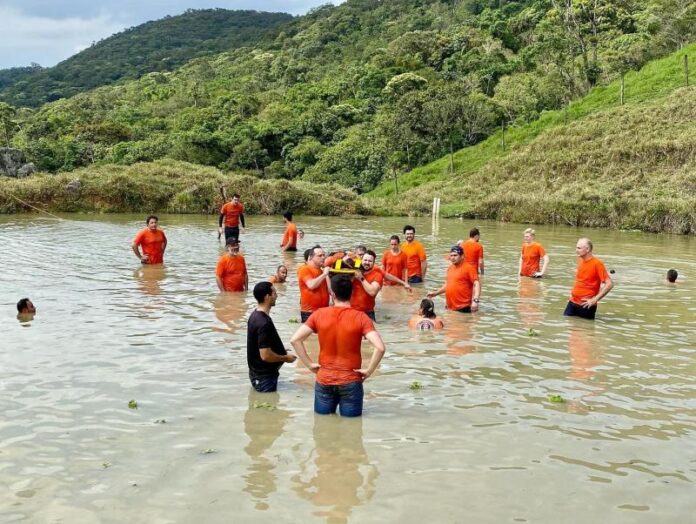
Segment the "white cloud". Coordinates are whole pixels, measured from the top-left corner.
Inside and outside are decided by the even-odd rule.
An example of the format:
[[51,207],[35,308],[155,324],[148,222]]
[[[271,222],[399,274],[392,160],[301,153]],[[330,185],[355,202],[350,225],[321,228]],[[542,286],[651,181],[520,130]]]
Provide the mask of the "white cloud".
[[124,23],[115,20],[106,14],[102,14],[87,18],[73,17],[56,19],[34,15],[26,15],[16,9],[0,6],[0,20],[2,20],[2,32],[0,38],[0,68],[28,65],[32,62],[37,62],[44,66],[50,66],[89,46],[93,41],[97,41],[125,28]]

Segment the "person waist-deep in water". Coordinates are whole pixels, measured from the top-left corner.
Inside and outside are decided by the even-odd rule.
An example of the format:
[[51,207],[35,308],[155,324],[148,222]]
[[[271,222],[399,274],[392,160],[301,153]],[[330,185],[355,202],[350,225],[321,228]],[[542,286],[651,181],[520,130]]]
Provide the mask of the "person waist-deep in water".
[[[338,410],[341,415],[350,417],[363,415],[363,381],[370,377],[377,368],[385,352],[385,346],[373,323],[366,314],[351,307],[350,303],[353,287],[350,276],[338,274],[331,278],[330,290],[335,305],[315,310],[292,337],[291,343],[302,362],[316,375],[314,409],[317,414],[332,414]],[[304,342],[313,333],[317,333],[319,340],[319,354],[318,363],[313,362],[309,357]],[[361,345],[363,337],[375,348],[367,368],[362,367]]]
[[271,308],[275,306],[277,298],[277,291],[270,282],[261,282],[255,285],[253,293],[258,305],[248,319],[247,334],[247,360],[249,371],[249,378],[254,389],[259,392],[275,392],[277,388],[280,367],[285,363],[293,363],[297,357],[285,349],[280,337],[270,316]]
[[158,216],[151,215],[146,218],[146,227],[139,231],[133,240],[132,245],[132,249],[136,257],[140,260],[142,264],[162,264],[164,255],[167,245],[167,239],[165,234],[162,230],[158,228]]
[[588,319],[595,319],[597,303],[609,293],[613,287],[613,283],[605,266],[599,259],[593,256],[593,244],[588,238],[580,238],[576,245],[576,254],[578,258],[578,264],[575,277],[575,284],[571,291],[571,296],[564,312],[564,316],[577,316]]

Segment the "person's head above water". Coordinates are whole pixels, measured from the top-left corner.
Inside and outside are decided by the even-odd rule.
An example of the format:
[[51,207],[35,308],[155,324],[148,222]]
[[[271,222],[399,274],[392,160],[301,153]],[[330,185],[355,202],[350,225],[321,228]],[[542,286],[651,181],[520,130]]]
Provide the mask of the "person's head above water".
[[146,218],[146,223],[147,227],[151,230],[156,230],[158,225],[158,217],[155,215],[151,215]]
[[436,316],[434,309],[434,302],[431,300],[426,298],[421,301],[419,308],[419,314],[427,318],[435,318]]
[[277,267],[276,276],[277,280],[278,278],[278,283],[283,283],[287,280],[288,271],[287,267],[284,265],[280,265]]
[[415,236],[415,227],[414,227],[410,225],[406,225],[403,229],[403,232],[405,236],[405,238],[407,242],[411,242],[414,240]]
[[23,298],[18,301],[16,306],[19,314],[34,314],[37,312],[35,307],[29,298]]
[[678,273],[676,269],[668,269],[666,277],[668,282],[673,283],[675,283],[678,277]]
[[292,212],[288,211],[287,210],[284,214],[283,212],[283,218],[289,222],[292,222],[293,218],[293,216]]

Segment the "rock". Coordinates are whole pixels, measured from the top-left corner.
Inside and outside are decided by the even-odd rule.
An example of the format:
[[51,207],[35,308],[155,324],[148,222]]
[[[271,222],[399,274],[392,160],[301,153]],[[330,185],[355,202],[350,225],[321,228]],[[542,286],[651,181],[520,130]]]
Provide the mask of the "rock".
[[35,169],[34,165],[26,162],[26,158],[24,152],[20,150],[11,148],[0,148],[0,176],[19,177],[26,177],[33,173]]
[[35,165],[32,163],[27,163],[20,167],[17,171],[17,176],[18,178],[22,178],[27,177],[31,175],[35,172]]
[[78,179],[74,179],[66,185],[66,189],[67,189],[74,192],[79,192],[81,188],[81,181]]

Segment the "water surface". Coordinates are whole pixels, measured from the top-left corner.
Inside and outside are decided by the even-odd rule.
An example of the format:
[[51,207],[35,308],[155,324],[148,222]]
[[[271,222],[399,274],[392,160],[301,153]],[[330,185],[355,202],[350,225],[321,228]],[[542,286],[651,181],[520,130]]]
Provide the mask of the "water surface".
[[[313,377],[299,365],[284,365],[277,396],[251,393],[245,358],[245,320],[254,305],[251,294],[218,294],[213,271],[222,247],[215,237],[216,217],[160,216],[169,240],[165,267],[141,267],[130,251],[130,240],[143,225],[143,216],[63,216],[64,220],[29,216],[0,217],[0,314],[2,321],[0,357],[0,522],[549,522],[696,522],[696,349],[696,240],[685,237],[553,227],[537,227],[538,237],[552,257],[548,278],[537,281],[515,277],[523,226],[442,219],[435,229],[427,218],[412,221],[431,258],[427,282],[412,295],[390,287],[378,298],[377,317],[388,350],[379,372],[366,383],[366,413],[359,421],[312,415]],[[408,319],[425,292],[442,284],[447,248],[475,225],[480,226],[487,257],[480,313],[472,315],[446,314],[442,297],[435,304],[448,327],[440,333],[414,333],[405,328]],[[295,331],[299,300],[295,272],[302,254],[280,254],[277,247],[284,228],[279,218],[249,217],[249,228],[241,237],[252,284],[272,274],[280,262],[290,265],[290,283],[279,286],[279,302],[272,315],[284,341]],[[573,280],[575,240],[587,234],[595,242],[595,252],[614,273],[616,287],[600,305],[596,323],[561,316]],[[300,249],[319,243],[331,249],[362,242],[382,255],[391,234],[400,233],[404,219],[297,218],[307,235]],[[28,295],[39,309],[31,323],[16,321],[14,304]],[[663,274],[672,266],[682,273],[678,286],[666,286]],[[551,402],[548,395],[562,395],[564,403]],[[128,409],[130,399],[138,401],[138,410]]]

